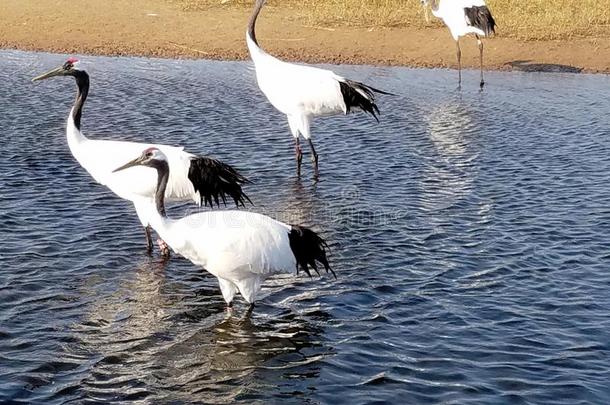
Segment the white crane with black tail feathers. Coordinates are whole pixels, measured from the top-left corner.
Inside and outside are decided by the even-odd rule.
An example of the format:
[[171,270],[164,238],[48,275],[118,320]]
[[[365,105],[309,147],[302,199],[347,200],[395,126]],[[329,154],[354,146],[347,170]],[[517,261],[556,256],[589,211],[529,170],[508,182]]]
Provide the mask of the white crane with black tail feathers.
[[480,86],[482,89],[484,85],[483,70],[483,45],[481,37],[489,36],[495,33],[496,24],[494,19],[484,0],[421,0],[422,5],[425,7],[427,19],[427,7],[430,7],[434,16],[441,19],[449,29],[456,43],[457,49],[458,72],[459,78],[459,85],[461,85],[461,51],[459,41],[460,37],[470,34],[474,34],[477,40],[480,53]]
[[314,176],[318,178],[318,157],[311,139],[310,127],[312,119],[317,116],[325,116],[339,114],[347,114],[353,109],[358,108],[370,114],[378,121],[379,110],[375,102],[375,93],[391,94],[361,83],[344,78],[331,71],[314,67],[284,62],[265,52],[258,44],[255,32],[255,26],[257,18],[266,0],[256,0],[246,35],[246,42],[255,67],[258,85],[273,106],[281,112],[287,115],[290,130],[295,142],[295,150],[297,165],[297,175],[300,175],[302,152],[300,145],[300,136],[307,140],[311,149],[311,157],[314,168]]
[[159,179],[154,201],[150,201],[153,214],[150,218],[151,225],[173,250],[197,265],[201,266],[217,278],[225,301],[230,306],[236,293],[240,292],[246,301],[253,305],[256,300],[263,281],[274,273],[298,273],[299,266],[311,277],[309,266],[319,274],[317,262],[321,264],[326,271],[335,275],[328,262],[326,254],[327,244],[319,235],[307,228],[283,223],[261,214],[243,211],[230,210],[198,213],[176,220],[167,217],[164,205],[166,190],[172,169],[168,158],[163,151],[155,147],[144,149],[139,157],[115,169],[115,172],[129,172],[143,166],[156,170]]
[[[148,252],[152,251],[152,240],[150,234],[150,202],[154,198],[157,180],[157,171],[145,167],[141,167],[128,172],[114,173],[115,168],[145,148],[153,146],[163,151],[172,170],[166,189],[166,198],[175,201],[194,201],[199,204],[220,205],[221,201],[226,204],[227,197],[232,199],[237,206],[244,205],[249,199],[240,186],[249,181],[230,166],[220,161],[206,157],[197,156],[184,151],[182,147],[110,140],[95,140],[85,137],[81,131],[81,121],[82,109],[89,91],[89,75],[83,70],[79,69],[77,59],[71,57],[61,66],[31,80],[36,81],[58,76],[70,76],[75,78],[77,86],[76,100],[68,116],[66,132],[68,144],[71,152],[82,167],[99,183],[105,185],[120,197],[133,202],[139,219],[144,227]],[[170,251],[161,239],[158,243],[163,253],[167,255]]]

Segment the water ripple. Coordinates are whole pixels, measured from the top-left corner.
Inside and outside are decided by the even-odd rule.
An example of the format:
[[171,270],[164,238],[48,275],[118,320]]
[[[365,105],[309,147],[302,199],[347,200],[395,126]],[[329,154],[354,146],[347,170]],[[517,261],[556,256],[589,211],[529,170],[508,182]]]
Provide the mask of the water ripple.
[[[453,71],[340,66],[335,71],[397,93],[397,97],[380,97],[381,124],[362,115],[317,120],[313,129],[322,171],[321,182],[313,183],[308,163],[303,181],[295,181],[291,140],[285,120],[266,101],[257,88],[248,63],[90,57],[82,58],[92,77],[91,96],[84,113],[83,128],[93,137],[161,142],[186,146],[189,151],[215,156],[242,168],[253,181],[248,190],[257,210],[288,222],[300,222],[322,232],[331,244],[333,264],[339,278],[276,277],[264,285],[263,298],[251,317],[244,317],[246,305],[239,299],[232,313],[226,312],[215,279],[180,257],[164,263],[143,253],[143,236],[132,207],[92,181],[69,153],[63,132],[75,85],[68,80],[56,79],[33,85],[30,78],[63,61],[64,56],[2,51],[0,78],[6,83],[0,120],[5,136],[1,147],[0,218],[3,246],[0,259],[0,402],[31,403],[135,402],[140,403],[505,403],[606,403],[609,395],[610,307],[607,239],[610,232],[609,146],[610,122],[607,76],[490,72],[484,93],[474,87],[455,92]],[[192,206],[170,206],[172,216],[197,211]],[[476,81],[476,72],[465,71],[465,82]]]

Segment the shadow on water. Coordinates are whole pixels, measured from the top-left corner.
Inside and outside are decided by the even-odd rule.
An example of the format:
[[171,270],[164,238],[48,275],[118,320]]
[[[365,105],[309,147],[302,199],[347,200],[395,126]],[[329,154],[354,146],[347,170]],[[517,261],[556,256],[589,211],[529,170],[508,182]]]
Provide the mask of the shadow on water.
[[548,63],[538,63],[531,60],[514,60],[516,61],[507,62],[506,64],[515,70],[527,72],[535,72],[558,73],[581,73],[583,69],[578,67],[567,65]]

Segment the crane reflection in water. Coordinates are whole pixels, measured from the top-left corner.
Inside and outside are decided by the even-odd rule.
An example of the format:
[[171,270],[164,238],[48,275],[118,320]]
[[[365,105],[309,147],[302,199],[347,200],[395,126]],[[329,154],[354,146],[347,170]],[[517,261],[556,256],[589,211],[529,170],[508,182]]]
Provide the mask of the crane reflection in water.
[[[66,355],[94,359],[79,371],[87,376],[76,389],[73,381],[65,383],[77,390],[80,396],[102,399],[117,398],[116,389],[121,388],[120,399],[147,398],[154,392],[155,400],[166,398],[189,401],[195,393],[199,401],[221,403],[229,403],[238,398],[243,399],[285,378],[303,379],[303,386],[314,385],[319,372],[318,363],[333,351],[321,344],[323,330],[307,320],[308,314],[296,313],[288,301],[307,299],[308,291],[289,284],[271,287],[274,305],[261,304],[265,311],[249,313],[240,310],[240,316],[226,311],[222,297],[218,294],[214,278],[204,273],[190,271],[171,261],[145,259],[109,292],[99,291],[100,283],[84,283],[82,293],[94,297],[82,322],[73,325],[74,343],[65,347]],[[316,317],[323,316],[323,311],[315,309]]]

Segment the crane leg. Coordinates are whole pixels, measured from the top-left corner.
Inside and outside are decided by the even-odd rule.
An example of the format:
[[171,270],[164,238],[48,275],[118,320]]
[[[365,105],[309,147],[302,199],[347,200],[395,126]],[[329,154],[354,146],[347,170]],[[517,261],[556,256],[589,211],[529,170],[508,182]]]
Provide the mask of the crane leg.
[[255,303],[253,301],[249,306],[247,311],[244,317],[245,319],[249,318],[252,314],[253,311],[255,307]]
[[309,137],[308,142],[311,150],[312,156],[311,154],[311,159],[314,166],[314,177],[318,177],[319,176],[318,165],[318,155],[315,150],[312,140]]
[[483,44],[481,38],[477,35],[475,35],[476,37],[480,53],[480,87],[481,89],[484,87],[485,81],[484,83],[483,70]]
[[152,226],[148,225],[144,227],[145,234],[147,247],[147,253],[150,254],[152,253],[153,249],[153,244],[151,234],[151,227]]
[[301,168],[302,158],[303,154],[300,145],[300,141],[298,137],[298,136],[294,138],[295,140],[295,154],[297,165],[297,176],[300,177],[301,173]]
[[459,37],[456,42],[457,48],[457,52],[458,72],[458,88],[461,88],[461,51],[459,41]]

